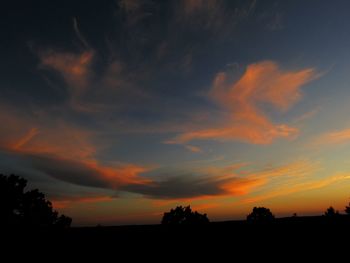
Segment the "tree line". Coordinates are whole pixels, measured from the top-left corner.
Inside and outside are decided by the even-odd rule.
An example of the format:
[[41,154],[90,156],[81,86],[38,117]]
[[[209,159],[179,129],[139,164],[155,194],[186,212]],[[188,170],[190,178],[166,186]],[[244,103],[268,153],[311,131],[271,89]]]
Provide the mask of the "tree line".
[[[178,206],[174,209],[172,209],[168,212],[165,212],[162,219],[161,224],[166,225],[176,225],[199,224],[206,224],[210,222],[210,221],[206,214],[201,214],[196,211],[192,211],[191,206]],[[274,215],[269,208],[261,207],[254,207],[251,213],[247,214],[246,221],[252,223],[267,223],[272,222],[276,219]],[[341,216],[338,210],[336,210],[331,206],[324,212],[323,216],[329,219],[334,218]],[[346,215],[350,216],[350,203],[344,210]],[[295,212],[292,217],[294,218],[298,216]]]
[[[7,227],[39,227],[62,228],[70,227],[72,220],[70,217],[63,215],[54,210],[50,201],[46,199],[44,194],[37,189],[25,191],[27,184],[27,180],[16,175],[12,174],[8,176],[0,174],[0,225]],[[179,206],[164,213],[160,223],[163,225],[199,225],[208,224],[210,221],[207,214],[202,214],[196,211],[192,211],[191,206]],[[246,217],[247,222],[252,222],[265,223],[275,221],[275,216],[268,208],[262,207],[254,207],[251,212]],[[323,213],[326,218],[334,218],[339,217],[342,215],[331,206]],[[350,215],[350,202],[344,209],[346,215]],[[298,216],[294,213],[293,217]]]

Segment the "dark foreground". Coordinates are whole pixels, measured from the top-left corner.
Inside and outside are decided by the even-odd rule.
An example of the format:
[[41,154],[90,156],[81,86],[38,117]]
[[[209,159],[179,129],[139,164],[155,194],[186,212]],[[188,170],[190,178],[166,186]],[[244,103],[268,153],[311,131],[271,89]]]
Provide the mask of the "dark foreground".
[[228,255],[232,258],[243,256],[247,259],[239,262],[245,262],[249,259],[260,257],[273,259],[282,262],[308,257],[311,259],[332,257],[332,262],[340,255],[348,257],[350,250],[350,217],[342,216],[337,218],[313,217],[301,217],[276,219],[273,223],[261,224],[254,224],[241,221],[218,222],[200,226],[168,226],[156,225],[134,226],[102,227],[78,228],[45,231],[41,230],[6,230],[2,236],[3,251],[17,250],[24,251],[27,258],[33,257],[39,259],[44,251],[57,258],[71,257],[73,254],[85,259],[91,256],[106,257],[112,257],[118,259],[126,257],[130,260],[116,260],[124,263],[136,258],[151,259],[166,257],[171,261],[189,255],[204,259],[208,255],[215,256],[217,260],[213,262],[232,262],[236,260],[224,260]]

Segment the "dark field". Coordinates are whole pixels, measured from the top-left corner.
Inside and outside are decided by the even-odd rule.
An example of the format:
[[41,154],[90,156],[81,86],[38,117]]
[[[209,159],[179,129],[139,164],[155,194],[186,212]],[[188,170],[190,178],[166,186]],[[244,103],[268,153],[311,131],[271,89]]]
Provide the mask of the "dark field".
[[[152,259],[166,257],[170,259],[183,257],[187,254],[197,257],[217,256],[218,262],[231,262],[223,259],[229,257],[243,256],[248,258],[265,257],[271,257],[278,259],[277,255],[281,253],[286,259],[296,259],[307,256],[311,258],[332,256],[332,261],[349,251],[350,219],[347,215],[332,219],[320,216],[318,217],[305,217],[281,218],[267,224],[254,224],[241,221],[214,222],[207,225],[197,226],[168,226],[156,225],[72,228],[63,230],[42,231],[15,231],[8,235],[6,244],[13,248],[26,248],[26,255],[36,258],[41,256],[41,251],[49,252],[60,258],[69,255],[87,258],[91,256],[106,257],[126,257],[130,260],[142,258]],[[286,261],[281,259],[280,263]]]

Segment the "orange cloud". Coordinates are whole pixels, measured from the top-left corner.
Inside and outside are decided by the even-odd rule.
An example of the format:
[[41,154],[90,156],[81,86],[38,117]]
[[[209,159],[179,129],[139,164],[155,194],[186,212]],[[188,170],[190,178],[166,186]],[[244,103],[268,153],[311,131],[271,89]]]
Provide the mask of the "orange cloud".
[[172,204],[176,201],[183,203],[191,203],[194,201],[209,201],[216,198],[239,197],[245,196],[259,192],[265,192],[274,191],[274,186],[271,191],[271,186],[280,185],[291,185],[302,182],[315,172],[318,168],[317,164],[312,163],[308,161],[301,160],[296,162],[276,167],[267,167],[261,170],[253,170],[246,164],[240,163],[221,168],[213,167],[209,167],[203,168],[203,171],[197,171],[198,175],[191,175],[172,177],[162,181],[155,181],[150,184],[134,188],[135,192],[141,193],[145,196],[157,200],[161,199],[163,200],[154,202],[154,206],[162,206]]
[[110,186],[115,189],[116,189],[122,185],[135,184],[149,184],[153,182],[149,179],[140,177],[139,175],[150,170],[150,168],[140,166],[132,164],[128,164],[120,165],[116,167],[108,167],[99,165],[96,160],[91,160],[93,161],[85,162],[86,165],[91,168],[96,170],[105,180],[109,182]]
[[222,109],[224,118],[221,125],[187,132],[181,134],[166,143],[185,143],[192,140],[204,139],[225,140],[236,140],[243,141],[255,144],[268,144],[277,138],[292,138],[297,135],[298,130],[285,124],[274,124],[266,115],[263,111],[262,107],[264,104],[273,106],[277,111],[286,111],[301,98],[301,87],[317,77],[315,70],[310,68],[298,71],[282,71],[277,64],[271,61],[265,61],[258,63],[249,65],[241,78],[234,83],[230,83],[228,74],[224,72],[218,73],[213,82],[213,86],[210,92],[210,98],[216,102]]
[[[319,167],[315,164],[307,161],[298,161],[293,163],[288,164],[277,167],[267,167],[261,170],[250,170],[248,164],[244,167],[240,164],[219,168],[213,168],[209,169],[212,176],[211,184],[219,188],[217,193],[197,195],[190,197],[163,199],[158,199],[152,200],[152,204],[156,207],[172,207],[179,204],[189,204],[197,209],[210,209],[225,204],[225,202],[232,202],[232,197],[237,198],[237,202],[247,203],[247,200],[258,201],[264,198],[272,198],[275,192],[283,193],[285,190],[287,194],[289,188],[294,188],[297,193],[300,184],[305,184]],[[257,193],[259,198],[254,199]],[[205,204],[209,204],[208,208]]]
[[17,142],[16,142],[14,146],[13,144],[13,149],[18,150],[31,140],[32,140],[32,138],[38,134],[38,129],[36,128],[31,128],[27,134]]
[[248,163],[241,163],[228,166],[222,168],[212,167],[201,168],[196,176],[196,171],[176,175],[175,177],[162,177],[158,182],[141,175],[155,168],[135,164],[111,163],[104,164],[98,161],[96,155],[100,148],[93,143],[95,134],[64,122],[50,119],[44,114],[36,118],[25,117],[8,110],[0,111],[0,121],[9,120],[6,127],[0,131],[0,146],[1,150],[18,154],[30,161],[34,168],[53,177],[63,181],[79,185],[127,191],[141,194],[156,199],[164,198],[170,200],[198,200],[219,197],[246,196],[258,191],[275,192],[273,188],[265,190],[276,183],[283,186],[287,184],[291,187],[304,182],[305,178],[316,169],[314,164],[307,161],[300,161],[277,167],[266,167],[261,170],[252,169]]
[[350,140],[350,129],[346,129],[342,130],[334,131],[322,134],[312,141],[312,145],[316,146],[325,145],[331,145],[349,142]]
[[70,94],[70,104],[72,108],[78,111],[96,111],[89,105],[85,105],[81,100],[81,98],[89,87],[89,81],[91,80],[93,73],[91,70],[91,66],[93,59],[94,55],[94,51],[92,50],[85,51],[79,54],[70,53],[64,52],[58,52],[50,50],[45,52],[40,52],[39,55],[41,62],[41,66],[44,67],[55,70],[62,76],[66,83]]
[[[295,180],[302,180],[306,177],[311,174],[317,169],[317,165],[304,160],[301,160],[288,164],[277,167],[268,167],[259,171],[255,171],[243,170],[235,172],[239,175],[235,177],[239,179],[239,183],[229,180],[221,185],[222,189],[229,195],[234,195],[241,196],[246,195],[252,192],[257,189],[262,190],[263,187],[274,181],[279,180],[283,180],[289,183]],[[230,176],[228,173],[224,178]]]
[[196,153],[200,153],[202,152],[201,148],[198,147],[193,145],[185,145],[185,148],[192,152]]
[[[95,156],[100,147],[92,142],[95,135],[92,131],[85,130],[62,121],[52,120],[44,114],[36,118],[17,114],[9,109],[5,109],[0,112],[0,121],[7,124],[7,128],[0,130],[0,149],[8,152],[17,154],[31,161],[37,168],[58,179],[78,184],[103,187],[114,189],[127,184],[146,184],[151,182],[150,180],[139,176],[152,168],[133,164],[125,164],[121,163],[110,165],[101,164]],[[87,183],[84,183],[84,175],[86,178]],[[68,178],[70,174],[73,178]]]
[[275,198],[280,196],[284,196],[299,192],[307,191],[322,188],[337,182],[350,179],[350,175],[348,174],[338,174],[324,179],[318,180],[314,180],[305,182],[295,183],[291,185],[286,184],[278,188],[268,192],[261,195],[256,196],[243,200],[243,202],[249,203],[262,201],[265,200]]
[[212,203],[196,204],[191,206],[192,210],[195,211],[202,212],[202,213],[208,210],[209,209],[215,208],[220,206],[220,203],[218,203],[210,202]]
[[94,197],[83,197],[73,198],[65,200],[53,200],[52,203],[54,209],[61,209],[69,207],[74,204],[79,203],[79,204],[84,203],[91,203],[108,202],[113,200],[113,198],[109,196],[98,196]]
[[250,178],[252,179],[240,180],[238,184],[237,181],[230,181],[226,183],[225,183],[220,187],[222,188],[225,195],[238,196],[245,195],[249,193],[253,190],[266,184],[269,181],[265,178]]
[[42,52],[39,55],[41,60],[41,64],[52,69],[56,70],[61,73],[66,82],[70,85],[71,90],[74,94],[79,93],[87,86],[90,73],[90,67],[94,54],[93,50],[85,51],[80,54],[58,52],[52,51]]
[[[92,140],[93,133],[65,123],[61,121],[51,123],[48,125],[37,123],[33,124],[38,128],[30,128],[29,132],[24,137],[20,137],[16,142],[15,136],[16,138],[21,131],[19,130],[11,136],[15,142],[9,149],[24,154],[42,154],[53,155],[59,157],[64,157],[65,159],[86,160],[91,159],[96,152],[96,147],[89,141]],[[21,129],[26,130],[25,126]],[[40,133],[40,137],[36,135]]]

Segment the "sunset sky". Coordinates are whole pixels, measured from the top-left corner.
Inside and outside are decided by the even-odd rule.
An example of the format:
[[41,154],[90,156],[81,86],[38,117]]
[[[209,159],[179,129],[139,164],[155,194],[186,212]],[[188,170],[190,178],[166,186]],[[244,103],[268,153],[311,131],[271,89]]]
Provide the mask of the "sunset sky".
[[107,225],[159,223],[164,212],[178,205],[190,205],[195,210],[207,214],[211,221],[245,218],[254,206],[267,206],[277,216],[321,214],[330,204],[341,212],[350,199],[350,2],[313,0],[279,1],[246,0],[236,1],[206,0],[39,1],[2,2],[0,18],[0,173],[21,175],[28,180],[29,188],[39,188],[52,202],[55,209],[73,218],[73,225]]

